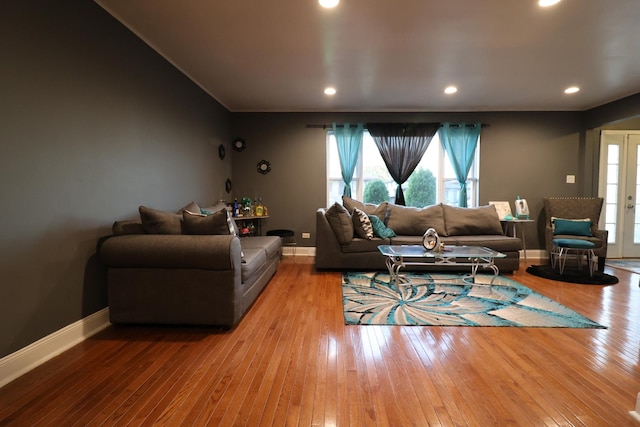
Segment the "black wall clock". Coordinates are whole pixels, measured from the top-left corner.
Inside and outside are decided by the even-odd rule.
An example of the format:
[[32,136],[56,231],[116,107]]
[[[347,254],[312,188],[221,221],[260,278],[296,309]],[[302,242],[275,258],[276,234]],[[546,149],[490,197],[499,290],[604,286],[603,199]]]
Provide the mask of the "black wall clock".
[[261,160],[263,161],[258,162],[257,167],[257,171],[262,174],[265,175],[271,171],[271,167],[269,162],[265,160]]
[[235,138],[232,142],[232,147],[235,151],[239,152],[243,151],[246,147],[246,141],[242,138]]

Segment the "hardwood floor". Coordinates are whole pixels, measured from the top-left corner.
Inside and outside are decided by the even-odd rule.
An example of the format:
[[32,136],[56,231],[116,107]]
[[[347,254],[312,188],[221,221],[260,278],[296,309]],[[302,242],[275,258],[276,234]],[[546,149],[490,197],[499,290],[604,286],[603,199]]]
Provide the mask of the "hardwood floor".
[[609,329],[588,329],[344,326],[341,308],[340,272],[315,272],[312,258],[286,258],[274,278],[239,325],[229,333],[209,328],[111,327],[0,389],[0,425],[169,425],[254,426],[263,425],[336,426],[611,426],[640,425],[629,416],[640,388],[640,275],[607,268],[606,272],[618,276],[620,283],[612,286],[591,286],[548,281],[526,274],[524,265],[510,277],[602,324]]

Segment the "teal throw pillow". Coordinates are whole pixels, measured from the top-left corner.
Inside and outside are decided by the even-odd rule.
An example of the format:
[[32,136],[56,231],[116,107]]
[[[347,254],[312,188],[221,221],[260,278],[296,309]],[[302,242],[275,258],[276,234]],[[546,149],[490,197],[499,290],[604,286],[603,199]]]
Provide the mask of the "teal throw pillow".
[[564,219],[556,218],[554,221],[554,235],[570,235],[590,237],[591,235],[591,221],[577,220]]
[[370,222],[373,228],[374,235],[383,238],[388,238],[396,236],[395,232],[391,229],[385,226],[382,220],[378,216],[374,215],[369,215]]

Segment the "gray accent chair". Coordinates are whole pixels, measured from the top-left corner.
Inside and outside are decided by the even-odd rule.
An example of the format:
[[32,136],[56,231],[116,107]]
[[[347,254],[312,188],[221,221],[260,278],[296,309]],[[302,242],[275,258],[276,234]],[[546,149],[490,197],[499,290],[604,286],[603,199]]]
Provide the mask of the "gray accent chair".
[[[602,197],[553,197],[551,198],[544,198],[545,224],[545,237],[546,249],[550,254],[553,248],[552,241],[554,238],[577,239],[582,239],[590,241],[596,245],[593,251],[598,258],[598,271],[603,271],[606,259],[608,231],[599,229],[598,226],[604,200]],[[567,235],[554,235],[554,231],[551,222],[551,218],[578,219],[590,218],[591,222],[591,237]]]

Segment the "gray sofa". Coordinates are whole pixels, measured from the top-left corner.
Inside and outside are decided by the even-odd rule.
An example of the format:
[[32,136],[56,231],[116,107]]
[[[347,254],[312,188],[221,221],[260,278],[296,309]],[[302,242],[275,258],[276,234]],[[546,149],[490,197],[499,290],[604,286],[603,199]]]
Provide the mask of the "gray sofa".
[[[161,213],[173,223],[160,234],[155,233],[158,221],[150,225],[144,216],[141,206],[141,220],[119,221],[113,224],[113,233],[100,244],[98,253],[107,268],[110,318],[112,323],[191,325],[211,325],[231,327],[237,324],[267,284],[278,268],[282,249],[281,238],[272,236],[239,237],[219,227],[220,234],[194,234],[193,226],[186,234],[184,222],[179,214]],[[196,221],[213,223],[214,215],[199,217]],[[217,224],[222,225],[222,213]]]
[[[422,245],[422,237],[427,228],[435,228],[445,245],[483,246],[506,254],[506,258],[499,258],[494,261],[501,272],[511,272],[519,269],[519,252],[522,248],[522,239],[505,235],[494,206],[484,206],[477,208],[461,208],[440,204],[419,209],[395,205],[384,202],[378,205],[366,204],[347,197],[343,197],[343,204],[335,204],[329,208],[321,208],[316,211],[316,269],[359,270],[386,270],[385,258],[378,250],[378,245]],[[353,208],[365,213],[370,217],[377,216],[386,227],[394,231],[395,237],[363,237]],[[434,264],[424,267],[413,266],[407,269],[443,270],[443,266]],[[468,267],[445,267],[449,270],[461,270]]]

